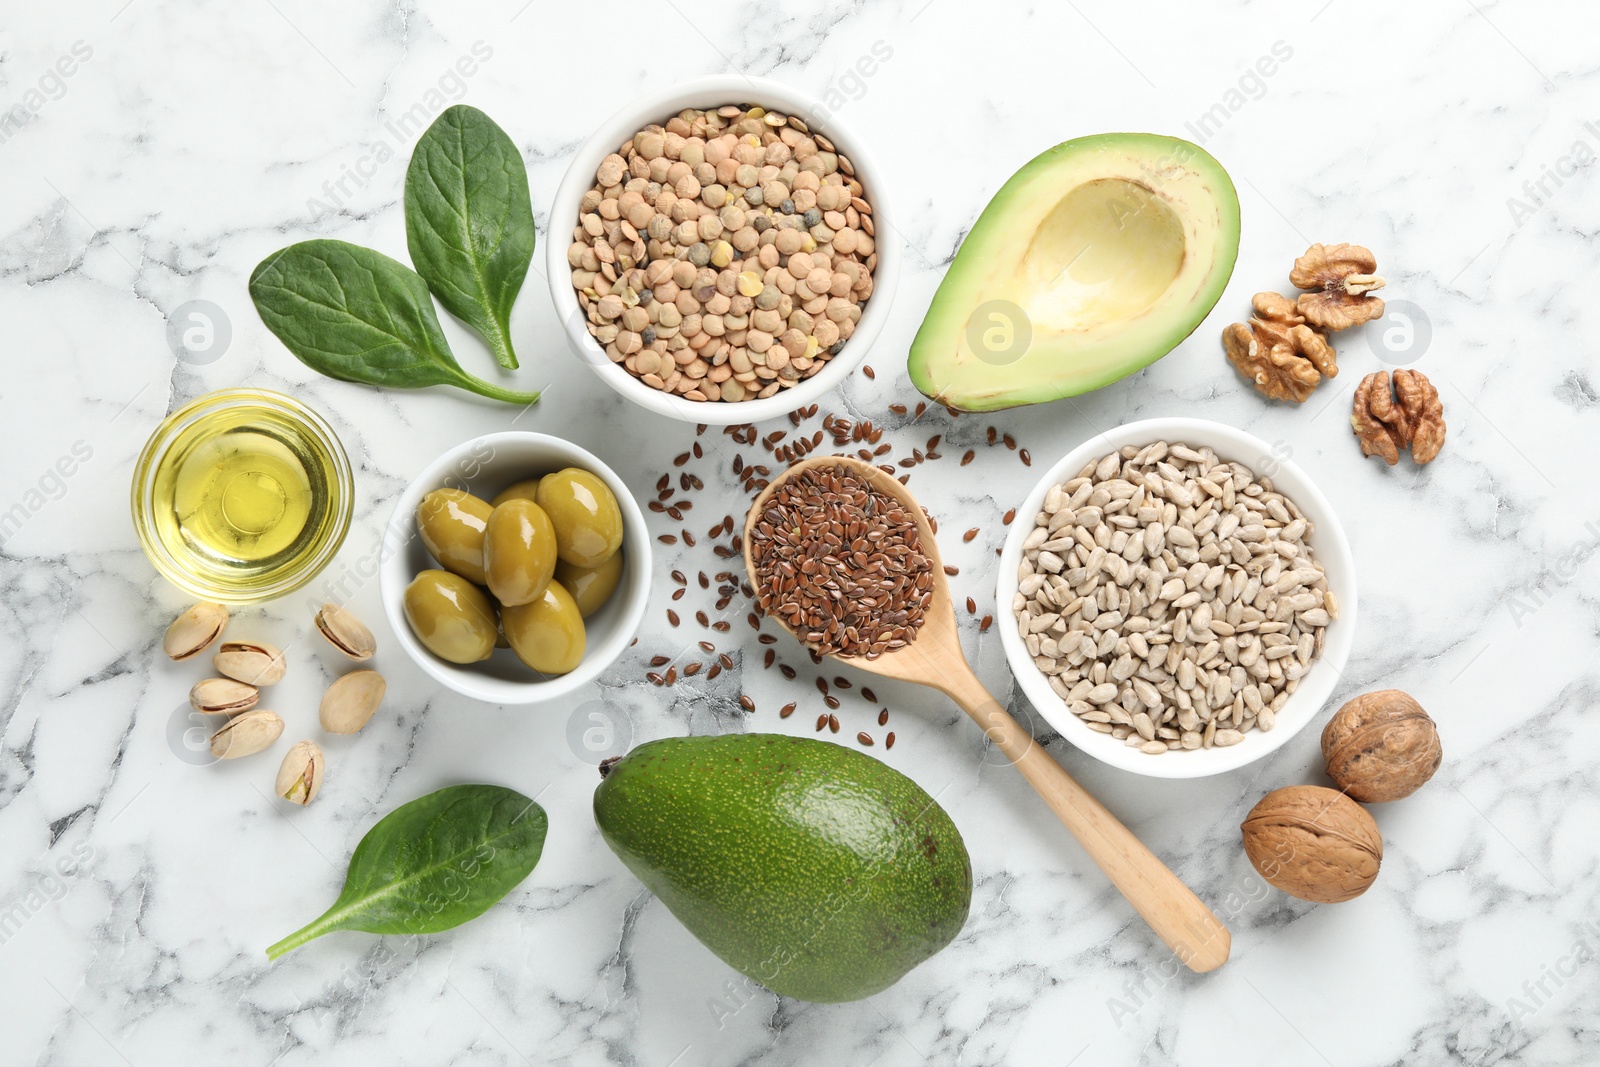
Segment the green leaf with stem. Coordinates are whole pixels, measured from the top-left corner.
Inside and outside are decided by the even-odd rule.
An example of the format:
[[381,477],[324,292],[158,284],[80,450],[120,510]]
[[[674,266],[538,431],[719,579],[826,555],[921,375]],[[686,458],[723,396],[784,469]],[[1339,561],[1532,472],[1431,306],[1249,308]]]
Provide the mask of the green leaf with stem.
[[404,195],[408,249],[416,270],[443,306],[482,336],[501,365],[512,370],[519,365],[510,340],[509,317],[532,260],[536,232],[525,166],[519,151],[506,132],[483,112],[464,104],[447,108],[418,140],[408,167]]
[[250,276],[249,291],[262,320],[296,357],[314,370],[337,379],[391,388],[418,388],[446,384],[506,403],[530,404],[537,401],[540,393],[516,392],[476,378],[461,368],[449,350],[425,283],[414,271],[374,250],[337,240],[312,240],[290,245],[262,261]]
[[384,817],[366,834],[353,852],[343,892],[324,915],[265,950],[270,960],[336,929],[381,934],[420,934],[444,931],[480,915],[529,875],[539,860],[547,830],[547,815],[536,802],[511,789],[498,786],[470,784],[447,787],[403,805]]

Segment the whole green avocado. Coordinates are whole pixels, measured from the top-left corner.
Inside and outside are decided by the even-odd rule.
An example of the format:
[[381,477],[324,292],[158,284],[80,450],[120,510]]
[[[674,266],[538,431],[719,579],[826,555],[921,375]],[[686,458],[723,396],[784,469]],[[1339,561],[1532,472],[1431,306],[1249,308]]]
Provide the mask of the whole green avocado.
[[972,888],[970,861],[961,836],[947,813],[911,779],[867,755],[830,743],[772,733],[654,740],[601,767],[604,778],[593,799],[596,822],[606,843],[689,930],[726,963],[776,993],[815,1003],[862,999],[888,987],[955,938],[969,913]]

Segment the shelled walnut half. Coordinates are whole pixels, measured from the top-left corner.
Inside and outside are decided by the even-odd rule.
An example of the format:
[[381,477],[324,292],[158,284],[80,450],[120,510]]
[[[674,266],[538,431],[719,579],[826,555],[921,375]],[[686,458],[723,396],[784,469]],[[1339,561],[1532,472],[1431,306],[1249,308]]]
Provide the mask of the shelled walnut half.
[[1413,461],[1422,466],[1437,457],[1445,438],[1446,427],[1437,390],[1422,372],[1402,369],[1394,372],[1392,389],[1388,372],[1380,371],[1367,375],[1358,385],[1354,394],[1351,425],[1365,456],[1379,455],[1388,465],[1396,465],[1401,449],[1410,449]]
[[1260,292],[1251,301],[1256,314],[1249,322],[1232,324],[1224,331],[1223,342],[1228,360],[1241,374],[1250,379],[1257,390],[1272,399],[1286,399],[1302,404],[1324,377],[1337,376],[1336,352],[1325,337],[1307,325],[1295,302],[1277,293]]
[[1290,276],[1291,284],[1303,291],[1296,302],[1297,309],[1306,321],[1317,327],[1336,332],[1381,316],[1385,308],[1384,301],[1370,293],[1385,286],[1385,279],[1376,274],[1376,259],[1371,251],[1361,246],[1344,243],[1329,246],[1317,243],[1296,261]]

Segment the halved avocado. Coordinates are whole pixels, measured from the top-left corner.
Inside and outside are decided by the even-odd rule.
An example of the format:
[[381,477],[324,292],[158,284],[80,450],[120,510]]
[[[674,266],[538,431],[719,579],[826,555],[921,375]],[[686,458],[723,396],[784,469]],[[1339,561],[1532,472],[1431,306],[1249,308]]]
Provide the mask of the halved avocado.
[[1239,234],[1239,204],[1233,183],[1217,161],[1198,146],[1178,138],[1147,134],[1105,134],[1071,140],[1042,153],[1018,171],[991,200],[962,244],[911,347],[908,363],[911,380],[927,396],[958,410],[983,411],[1049,401],[1099,388],[1141,369],[1169,352],[1200,324],[1222,294],[1235,264]]

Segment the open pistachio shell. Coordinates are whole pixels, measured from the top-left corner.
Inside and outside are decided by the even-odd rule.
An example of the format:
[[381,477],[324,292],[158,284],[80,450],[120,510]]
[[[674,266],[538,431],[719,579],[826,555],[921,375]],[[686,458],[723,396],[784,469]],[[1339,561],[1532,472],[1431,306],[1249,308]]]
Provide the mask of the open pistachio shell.
[[195,684],[190,691],[190,703],[198,711],[208,714],[233,714],[244,711],[254,706],[259,701],[259,691],[255,686],[230,678],[207,678]]
[[261,642],[223,642],[213,660],[213,665],[220,674],[258,687],[270,686],[281,680],[286,672],[286,662],[281,651],[274,646]]
[[267,710],[250,710],[234,716],[213,734],[210,740],[210,749],[213,755],[222,759],[231,759],[258,753],[270,747],[282,733],[284,728],[283,720],[275,713]]
[[214,641],[226,627],[229,615],[227,608],[222,604],[210,602],[200,602],[188,608],[169,625],[163,640],[163,649],[170,658],[176,661],[188,659],[200,653]]
[[362,661],[371,658],[376,649],[375,637],[370,629],[349,609],[330,603],[325,603],[315,617],[315,623],[320,633],[338,650],[351,659]]
[[325,767],[325,758],[319,746],[308,740],[303,740],[291,747],[280,766],[275,785],[277,795],[292,803],[307,805],[316,797],[322,783]]

